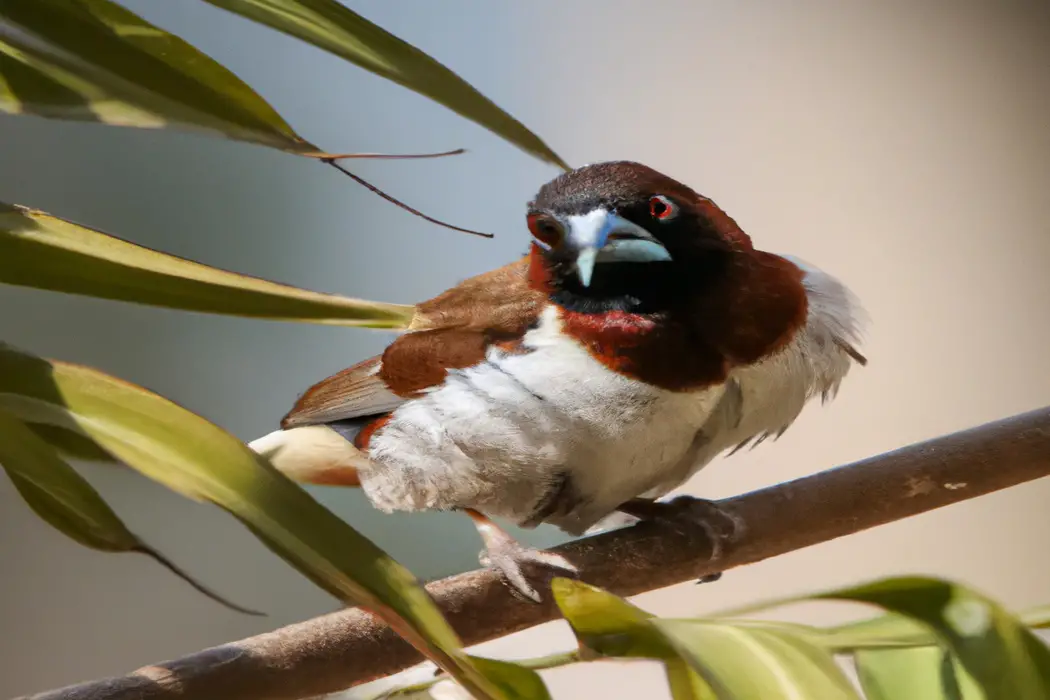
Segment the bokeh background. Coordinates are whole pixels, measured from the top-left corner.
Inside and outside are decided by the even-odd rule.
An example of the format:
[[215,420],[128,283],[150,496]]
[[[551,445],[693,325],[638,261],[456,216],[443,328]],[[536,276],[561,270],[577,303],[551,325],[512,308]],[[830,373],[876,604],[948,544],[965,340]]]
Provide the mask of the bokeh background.
[[[835,403],[810,407],[780,441],[715,462],[685,489],[714,498],[735,494],[1049,403],[1050,229],[1045,202],[1050,183],[1050,5],[1044,2],[736,3],[679,0],[495,3],[473,0],[346,3],[450,66],[534,130],[573,165],[612,159],[636,159],[683,180],[722,204],[763,249],[797,255],[836,274],[862,298],[872,320],[865,349],[871,365],[851,375]],[[498,234],[491,242],[434,227],[370,195],[329,168],[262,148],[188,135],[0,117],[0,198],[45,210],[171,253],[300,286],[387,301],[414,303],[525,251],[524,203],[555,171],[442,108],[304,44],[192,0],[124,0],[128,7],[195,44],[255,87],[306,137],[332,151],[425,151],[467,146],[469,155],[433,161],[353,163],[355,171],[430,214]],[[271,617],[249,618],[219,608],[143,557],[102,555],[71,543],[32,516],[5,480],[0,490],[0,698],[115,673],[330,611],[337,606],[255,541],[241,526],[213,508],[191,503],[127,471],[93,467],[86,472],[139,534],[210,585]],[[188,314],[2,287],[0,323],[3,339],[44,355],[90,364],[158,391],[248,439],[269,431],[308,384],[382,349],[389,334]],[[1050,601],[1050,483],[1043,480],[731,572],[715,585],[685,585],[640,596],[636,602],[659,614],[682,615],[890,574],[927,573],[961,578],[1017,607]],[[474,568],[479,544],[468,519],[445,515],[385,516],[372,511],[358,494],[315,488],[318,497],[425,579]],[[636,663],[547,672],[555,697],[666,698],[658,667]],[[483,652],[519,658],[569,647],[570,635],[554,623],[483,646]],[[537,545],[561,541],[559,534],[540,529],[528,536]],[[809,610],[810,620],[830,619],[838,609]]]

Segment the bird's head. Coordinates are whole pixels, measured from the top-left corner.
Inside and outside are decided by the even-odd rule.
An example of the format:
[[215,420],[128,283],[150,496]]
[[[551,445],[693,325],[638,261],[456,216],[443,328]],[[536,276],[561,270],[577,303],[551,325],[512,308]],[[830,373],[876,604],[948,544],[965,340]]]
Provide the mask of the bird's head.
[[645,300],[680,292],[716,276],[732,254],[751,250],[750,238],[716,204],[681,183],[639,163],[620,161],[588,165],[561,175],[543,186],[528,207],[527,222],[535,244],[534,256],[542,261],[545,285],[553,292],[594,299],[624,296],[646,306]]

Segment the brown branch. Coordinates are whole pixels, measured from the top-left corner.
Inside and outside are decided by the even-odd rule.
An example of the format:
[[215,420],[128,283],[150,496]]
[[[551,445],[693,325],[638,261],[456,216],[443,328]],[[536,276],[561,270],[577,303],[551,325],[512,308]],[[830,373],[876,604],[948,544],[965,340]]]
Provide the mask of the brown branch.
[[[761,560],[1050,475],[1050,408],[1045,408],[900,449],[721,502],[743,518],[747,532],[715,563],[708,560],[712,548],[702,535],[690,537],[647,523],[576,541],[556,549],[580,566],[582,580],[627,596],[699,578],[703,575]],[[290,700],[332,692],[396,672],[422,660],[418,653],[367,612],[347,609],[259,636],[198,652],[181,659],[146,667],[125,676],[86,683],[33,696],[31,700],[135,700],[180,698],[238,700]],[[543,623],[556,617],[555,605],[518,602],[491,572],[475,571],[431,583],[427,587],[468,646]]]

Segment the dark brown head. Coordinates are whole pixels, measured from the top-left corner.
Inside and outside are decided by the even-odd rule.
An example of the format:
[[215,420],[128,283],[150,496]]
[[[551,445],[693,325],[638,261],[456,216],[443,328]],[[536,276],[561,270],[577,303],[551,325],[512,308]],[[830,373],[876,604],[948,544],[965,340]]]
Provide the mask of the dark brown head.
[[585,166],[564,174],[544,185],[529,205],[528,223],[545,270],[544,284],[570,306],[596,304],[629,310],[653,310],[672,302],[675,295],[693,292],[713,281],[732,255],[751,251],[751,241],[735,222],[712,202],[685,185],[646,166],[625,160]]

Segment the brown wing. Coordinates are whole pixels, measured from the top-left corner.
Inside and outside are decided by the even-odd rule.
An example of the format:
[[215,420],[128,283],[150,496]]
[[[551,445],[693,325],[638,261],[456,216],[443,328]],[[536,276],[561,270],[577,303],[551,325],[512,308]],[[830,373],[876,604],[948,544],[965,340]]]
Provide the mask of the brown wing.
[[381,358],[377,356],[368,359],[325,379],[309,388],[299,399],[289,413],[282,419],[281,428],[288,429],[294,427],[387,413],[402,403],[405,399],[391,392],[378,374]]
[[283,428],[386,414],[424,389],[442,383],[449,369],[469,367],[482,361],[489,346],[496,343],[514,346],[537,318],[545,299],[543,294],[530,288],[528,282],[528,257],[469,279],[416,307],[416,315],[407,333],[396,339],[381,356],[368,359],[321,381],[306,391],[282,421]]

